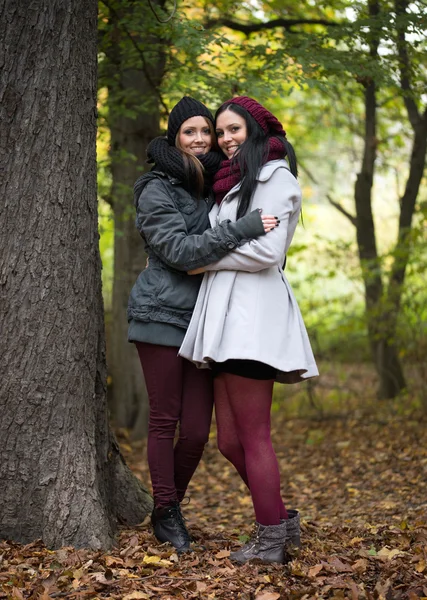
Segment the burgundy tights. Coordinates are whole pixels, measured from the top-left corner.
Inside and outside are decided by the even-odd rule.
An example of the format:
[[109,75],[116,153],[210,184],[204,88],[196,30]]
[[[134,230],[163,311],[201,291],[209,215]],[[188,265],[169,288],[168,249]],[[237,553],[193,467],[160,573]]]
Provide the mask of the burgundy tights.
[[221,373],[214,380],[215,409],[218,433],[217,438],[219,450],[234,466],[249,489],[251,494],[257,521],[263,525],[278,525],[281,519],[287,519],[288,515],[280,494],[280,475],[276,456],[272,444],[270,430],[270,415],[272,396],[273,380],[255,380],[228,373]]
[[[208,440],[212,413],[213,397],[212,375],[210,370],[200,370],[192,363],[178,356],[178,348],[137,342],[136,345],[143,370],[149,398],[150,408],[147,453],[155,503],[158,508],[183,499],[189,482],[202,456],[205,444]],[[174,447],[174,438],[179,422],[179,436]]]

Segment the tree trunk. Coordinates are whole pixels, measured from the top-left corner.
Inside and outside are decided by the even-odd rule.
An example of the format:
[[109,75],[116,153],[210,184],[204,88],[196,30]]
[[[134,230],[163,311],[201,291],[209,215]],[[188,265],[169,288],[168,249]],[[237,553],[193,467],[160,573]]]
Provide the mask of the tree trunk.
[[[113,385],[110,403],[115,425],[131,429],[133,439],[140,439],[146,436],[148,420],[148,401],[141,367],[135,346],[127,341],[127,306],[130,291],[146,262],[143,242],[135,226],[135,208],[133,204],[133,184],[146,166],[146,148],[149,141],[159,133],[158,125],[159,119],[158,110],[140,114],[135,120],[119,116],[111,122],[111,155],[112,193],[115,231],[114,242],[114,265],[111,350],[112,361],[110,367]],[[134,78],[133,87],[138,79]],[[141,78],[141,73],[136,77]]]
[[0,383],[0,536],[25,543],[41,537],[50,548],[66,545],[106,548],[112,545],[118,522],[133,524],[142,521],[152,504],[151,498],[124,463],[108,425],[106,402],[106,371],[99,253],[98,246],[95,149],[96,119],[97,1],[93,0],[2,0],[0,4],[0,46],[9,52],[1,73],[0,105],[2,135],[0,145],[4,176],[0,184],[0,301],[0,357],[3,371]]
[[[111,149],[110,153],[112,180],[111,198],[114,215],[115,230],[114,245],[114,267],[111,340],[111,359],[112,393],[110,397],[110,405],[115,425],[131,430],[133,439],[140,439],[146,436],[148,423],[148,399],[141,367],[135,347],[127,341],[127,306],[130,291],[146,262],[143,242],[135,226],[135,208],[133,202],[133,183],[148,167],[146,160],[146,149],[150,140],[159,135],[160,131],[159,89],[165,70],[164,43],[150,34],[144,39],[134,36],[133,43],[129,49],[129,37],[127,28],[131,19],[140,20],[141,16],[136,12],[137,6],[127,10],[125,24],[119,8],[111,8],[110,14],[111,28],[110,32],[116,43],[106,50],[109,63],[103,72],[111,72],[106,78],[108,89],[109,124],[111,133]],[[138,65],[129,64],[130,51],[135,52],[135,44],[138,49]],[[150,63],[145,61],[144,56],[147,47],[151,49]]]
[[[364,152],[361,171],[357,177],[355,188],[356,231],[359,256],[362,268],[365,290],[365,301],[369,340],[374,363],[380,380],[378,395],[382,399],[395,397],[405,386],[405,381],[390,327],[390,313],[391,307],[385,304],[383,300],[384,291],[382,279],[382,274],[376,244],[376,238],[372,207],[372,191],[377,151],[377,135],[376,131],[377,117],[376,97],[377,93],[376,82],[371,78],[364,78],[362,82],[365,88],[365,123]],[[378,57],[379,30],[373,25],[370,34],[370,57],[374,60]],[[378,0],[368,0],[369,15],[371,19],[375,19],[379,14],[379,5]]]

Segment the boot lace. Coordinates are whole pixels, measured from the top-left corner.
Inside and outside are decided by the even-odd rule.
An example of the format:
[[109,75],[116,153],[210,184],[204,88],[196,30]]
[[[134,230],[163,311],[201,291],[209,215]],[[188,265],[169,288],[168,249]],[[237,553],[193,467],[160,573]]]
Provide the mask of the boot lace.
[[177,503],[169,508],[169,514],[174,520],[177,526],[181,533],[187,537],[190,537],[185,523],[185,519],[181,512],[179,503]]

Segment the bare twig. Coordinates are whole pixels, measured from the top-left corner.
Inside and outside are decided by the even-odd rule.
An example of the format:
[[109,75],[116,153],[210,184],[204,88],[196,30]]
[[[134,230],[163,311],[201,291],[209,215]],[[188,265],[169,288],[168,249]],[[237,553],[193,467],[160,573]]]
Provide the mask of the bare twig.
[[157,14],[152,4],[151,0],[148,0],[150,8],[158,22],[163,24],[169,22],[175,15],[177,11],[177,0],[174,0],[174,7],[173,7],[171,15],[166,19],[160,19]]
[[[165,110],[167,115],[169,114],[169,110],[159,90],[159,87],[155,83],[151,77],[145,57],[144,53],[132,35],[125,26],[121,23],[121,27],[126,35],[129,39],[137,52],[140,56],[144,74],[155,95],[156,95],[160,103]],[[120,20],[120,18],[116,10],[113,8],[108,0],[101,0],[103,3],[116,18]]]
[[[326,194],[326,197],[332,206],[333,206],[340,212],[356,227],[356,217],[350,213],[338,202],[333,199],[330,194]],[[314,184],[318,185],[318,182],[312,173],[304,166],[300,163],[301,169],[306,173],[309,178]]]

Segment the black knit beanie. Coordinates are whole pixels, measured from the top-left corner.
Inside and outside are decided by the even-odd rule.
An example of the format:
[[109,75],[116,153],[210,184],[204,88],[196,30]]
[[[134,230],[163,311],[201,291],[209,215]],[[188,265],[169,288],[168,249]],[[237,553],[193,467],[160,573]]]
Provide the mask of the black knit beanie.
[[197,100],[189,96],[184,96],[173,108],[169,116],[168,123],[167,138],[170,145],[174,146],[177,133],[183,122],[192,117],[197,116],[202,116],[210,120],[213,126],[214,120],[213,116],[206,106]]

